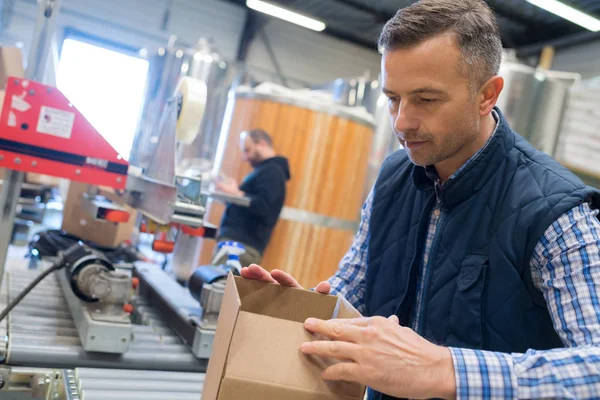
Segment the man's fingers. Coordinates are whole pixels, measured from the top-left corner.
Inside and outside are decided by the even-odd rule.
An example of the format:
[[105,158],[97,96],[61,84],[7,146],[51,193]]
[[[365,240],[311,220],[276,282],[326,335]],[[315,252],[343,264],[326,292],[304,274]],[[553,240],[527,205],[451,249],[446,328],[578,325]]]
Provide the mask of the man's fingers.
[[340,340],[350,342],[358,342],[361,336],[360,327],[350,324],[342,323],[343,319],[326,320],[322,320],[314,318],[308,318],[305,322],[305,328],[309,331],[317,334],[321,334],[329,338],[336,340]]
[[399,323],[399,319],[396,315],[392,315],[387,319],[389,320],[395,323],[395,324],[399,324],[400,322]]
[[336,364],[325,369],[322,374],[323,379],[327,380],[336,381],[342,381],[357,382],[361,383],[362,374],[361,373],[361,369],[359,365],[355,363],[349,362],[341,362]]
[[356,361],[360,353],[360,347],[357,345],[352,343],[339,341],[315,341],[311,342],[302,343],[301,349],[304,354],[336,358],[342,360],[352,360]]
[[335,319],[335,321],[342,324],[351,325],[359,327],[367,327],[369,324],[369,318],[365,317],[361,317],[359,318],[339,319]]
[[324,282],[321,282],[316,286],[315,291],[322,294],[329,294],[331,287],[330,283],[326,281],[322,281]]
[[261,267],[255,264],[251,264],[249,267],[242,268],[241,273],[242,277],[246,278],[260,281],[268,283],[273,283],[277,284],[278,282],[272,277],[270,273]]
[[271,271],[270,275],[281,285],[284,286],[298,288],[303,289],[303,287],[289,274],[283,271],[279,270],[275,270]]

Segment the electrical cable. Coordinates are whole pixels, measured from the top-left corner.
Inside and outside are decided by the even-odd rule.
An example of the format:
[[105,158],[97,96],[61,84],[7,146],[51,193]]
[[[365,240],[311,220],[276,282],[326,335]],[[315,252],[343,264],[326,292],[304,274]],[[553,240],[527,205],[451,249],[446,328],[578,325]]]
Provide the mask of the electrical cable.
[[115,248],[101,246],[91,241],[84,240],[76,236],[61,230],[48,230],[36,234],[29,244],[30,253],[34,258],[54,257],[61,251],[65,250],[76,243],[81,242],[96,250],[102,252],[113,263],[123,262],[130,263],[142,259],[135,247],[130,245],[122,245]]
[[53,263],[50,267],[36,277],[36,279],[29,284],[16,298],[12,300],[6,308],[0,314],[0,322],[8,315],[10,311],[17,306],[24,297],[28,294],[44,279],[53,272],[58,270],[62,268],[66,265],[65,258],[61,255],[58,260]]

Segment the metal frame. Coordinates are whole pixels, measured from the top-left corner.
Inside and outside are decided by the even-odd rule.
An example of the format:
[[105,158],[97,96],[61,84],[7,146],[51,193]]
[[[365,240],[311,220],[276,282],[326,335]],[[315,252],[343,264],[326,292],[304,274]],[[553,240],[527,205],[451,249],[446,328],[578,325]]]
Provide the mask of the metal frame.
[[56,274],[77,329],[84,351],[122,354],[127,351],[132,340],[133,328],[128,315],[123,310],[121,306],[112,304],[91,303],[87,303],[81,300],[74,294],[64,271],[58,270]]
[[210,355],[216,327],[216,314],[204,315],[205,311],[202,307],[191,295],[187,289],[181,286],[164,273],[158,266],[141,263],[137,263],[132,274],[140,280],[140,293],[149,301],[151,305],[159,311],[161,317],[189,346],[194,356],[200,359],[208,359]]

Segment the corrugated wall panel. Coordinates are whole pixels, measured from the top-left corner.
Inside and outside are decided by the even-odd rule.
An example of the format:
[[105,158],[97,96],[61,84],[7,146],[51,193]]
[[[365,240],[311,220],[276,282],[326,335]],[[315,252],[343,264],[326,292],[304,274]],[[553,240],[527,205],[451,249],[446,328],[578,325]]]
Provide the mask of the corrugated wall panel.
[[191,44],[195,43],[199,37],[208,37],[212,38],[219,51],[226,59],[235,59],[237,52],[238,44],[241,36],[246,14],[246,9],[220,0],[176,0],[171,19],[169,30]]
[[[271,20],[263,28],[285,75],[306,81],[311,84],[316,84],[333,80],[340,77],[349,77],[362,75],[368,69],[374,79],[378,76],[380,68],[380,56],[376,51],[367,49],[300,27],[279,20]],[[273,71],[275,70],[271,62],[266,47],[258,35],[251,46],[247,61],[249,65]]]
[[[59,16],[57,33],[60,40],[61,27],[69,27],[89,34],[134,47],[145,47],[152,50],[165,44],[170,34],[177,34],[185,43],[192,44],[200,37],[211,37],[219,50],[226,59],[234,59],[245,20],[246,9],[221,0],[174,0],[166,31],[161,28],[168,1],[162,0],[62,0],[62,11]],[[271,19],[264,28],[285,75],[310,84],[316,84],[342,77],[360,76],[368,69],[374,78],[379,74],[380,58],[376,52],[315,32],[282,21]],[[0,38],[3,43],[11,44],[21,40],[24,44],[26,53],[33,31],[37,6],[35,0],[16,0],[10,24]],[[262,40],[257,36],[251,46],[247,61],[250,65],[268,71],[258,78],[274,78],[269,72],[274,69]]]
[[[161,29],[167,2],[156,0],[63,0],[57,26],[73,28],[88,34],[135,47],[143,47],[154,49],[165,44],[170,34],[176,34],[188,44],[194,44],[199,37],[213,37],[216,45],[226,58],[234,58],[245,16],[245,9],[217,0],[174,0],[169,21],[166,31]],[[33,31],[37,6],[34,0],[16,0],[14,13],[7,31],[3,32],[4,42],[23,41],[27,50]]]
[[595,41],[568,48],[558,50],[555,55],[552,66],[552,69],[561,71],[576,72],[581,74],[584,79],[587,79],[600,76],[600,40]]

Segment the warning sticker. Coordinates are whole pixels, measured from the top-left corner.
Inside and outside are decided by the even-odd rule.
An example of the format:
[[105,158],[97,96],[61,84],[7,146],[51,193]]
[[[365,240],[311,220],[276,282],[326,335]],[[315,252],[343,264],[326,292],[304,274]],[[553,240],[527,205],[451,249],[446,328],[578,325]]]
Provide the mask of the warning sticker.
[[54,108],[45,106],[42,106],[40,112],[39,118],[37,126],[37,131],[40,133],[47,134],[67,139],[71,137],[75,117],[75,113]]

